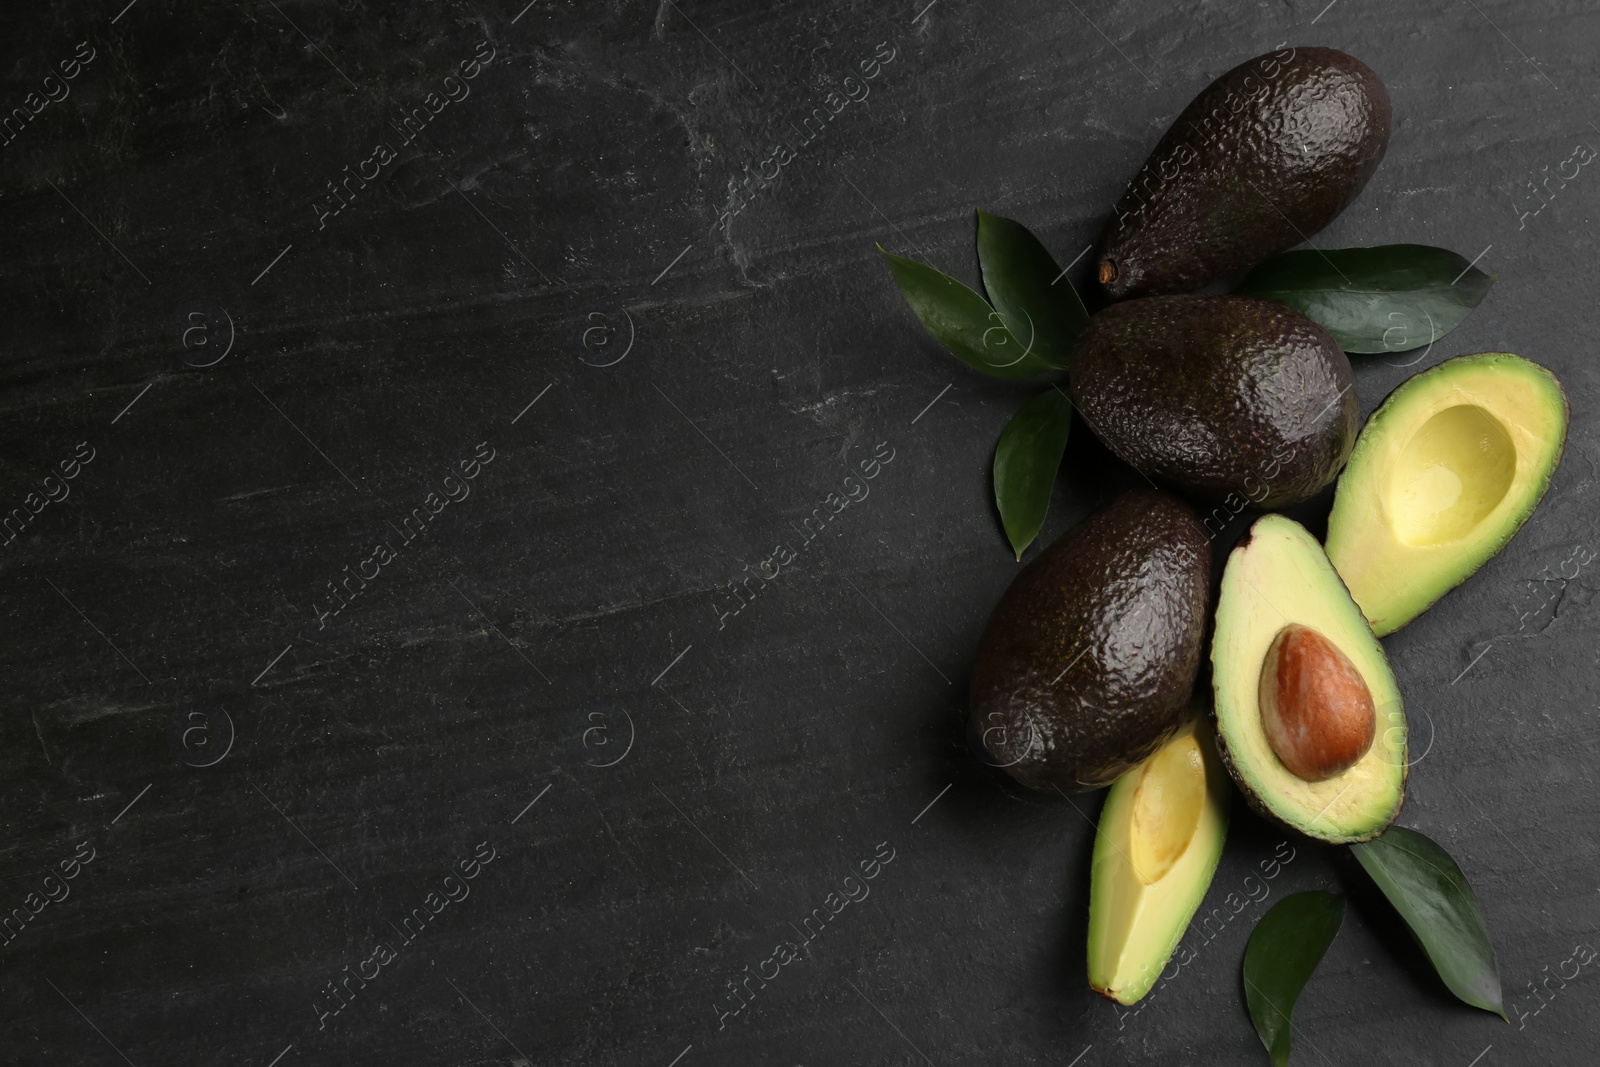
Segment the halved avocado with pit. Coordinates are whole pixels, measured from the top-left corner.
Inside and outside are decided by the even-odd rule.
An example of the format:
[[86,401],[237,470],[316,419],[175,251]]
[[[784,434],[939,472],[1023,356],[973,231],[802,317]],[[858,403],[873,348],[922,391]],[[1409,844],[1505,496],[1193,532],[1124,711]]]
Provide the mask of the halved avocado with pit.
[[1513,354],[1487,353],[1453,358],[1406,381],[1391,394],[1367,422],[1341,475],[1328,525],[1327,554],[1379,636],[1398,630],[1477,570],[1512,538],[1545,493],[1563,451],[1569,408],[1560,383],[1547,369]]
[[1212,729],[1199,710],[1160,749],[1112,785],[1101,814],[1092,863],[1088,963],[1089,985],[1105,996],[1128,1006],[1140,1000],[1152,987],[1175,950],[1205,894],[1220,859],[1229,817],[1228,779],[1215,752]]
[[[1406,720],[1399,691],[1383,649],[1316,539],[1295,521],[1271,513],[1259,519],[1229,556],[1219,594],[1212,658],[1218,751],[1238,787],[1254,808],[1309,836],[1335,844],[1376,838],[1397,816],[1403,799],[1407,762]],[[1277,682],[1269,665],[1286,647],[1300,647],[1309,641],[1322,650],[1322,663],[1335,665],[1318,681],[1363,689],[1370,722],[1365,741],[1311,780],[1289,768],[1303,761],[1281,758],[1263,712],[1263,692]],[[1322,741],[1313,732],[1304,743],[1314,750]]]

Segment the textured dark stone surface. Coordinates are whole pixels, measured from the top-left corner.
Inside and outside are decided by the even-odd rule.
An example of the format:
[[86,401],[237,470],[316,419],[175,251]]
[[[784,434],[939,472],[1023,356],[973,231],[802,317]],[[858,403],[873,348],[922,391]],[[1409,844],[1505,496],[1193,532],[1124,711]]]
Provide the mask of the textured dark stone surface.
[[[1363,411],[1411,372],[1460,351],[1513,350],[1553,367],[1573,400],[1573,435],[1548,499],[1503,555],[1387,644],[1417,729],[1406,822],[1445,843],[1475,883],[1499,949],[1513,1027],[1454,1003],[1341,853],[1294,840],[1270,891],[1346,885],[1357,903],[1296,1014],[1298,1063],[1588,1063],[1598,994],[1590,966],[1541,1006],[1527,989],[1595,938],[1596,577],[1561,565],[1595,546],[1595,175],[1585,166],[1537,215],[1533,190],[1595,132],[1600,14],[1572,3],[1001,4],[643,3],[386,4],[70,2],[7,12],[3,91],[7,115],[86,41],[95,56],[0,149],[0,507],[19,507],[85,441],[94,457],[0,554],[6,696],[0,724],[0,907],[21,909],[83,842],[95,857],[0,950],[0,1059],[8,1063],[463,1064],[1265,1063],[1239,992],[1238,962],[1260,902],[1193,939],[1195,959],[1129,1017],[1088,992],[1082,964],[1093,800],[1029,796],[969,756],[962,736],[966,668],[988,611],[1015,570],[988,500],[991,443],[1023,393],[964,371],[919,333],[874,252],[875,241],[974,280],[973,206],[1021,219],[1072,262],[1174,114],[1219,71],[1288,40],[1347,49],[1383,75],[1395,104],[1393,143],[1366,193],[1317,240],[1324,247],[1408,240],[1455,247],[1501,278],[1481,310],[1432,351],[1356,360]],[[864,861],[878,876],[719,1030],[727,983],[755,969]],[[1079,431],[1044,536],[1050,538],[1134,478]],[[1220,906],[1286,837],[1240,809],[1210,900]],[[390,125],[467,60],[492,53],[461,100],[440,105],[412,146]],[[494,455],[409,545],[397,528],[476,449]],[[326,986],[383,942],[396,954],[319,1030]],[[478,874],[408,945],[396,929],[461,860]],[[877,52],[877,75],[803,144],[797,128]],[[794,554],[739,613],[730,585],[782,546]],[[368,588],[335,616],[327,583],[377,565]],[[327,185],[348,168],[374,175],[336,215]],[[748,196],[731,185],[772,158],[780,177]]]

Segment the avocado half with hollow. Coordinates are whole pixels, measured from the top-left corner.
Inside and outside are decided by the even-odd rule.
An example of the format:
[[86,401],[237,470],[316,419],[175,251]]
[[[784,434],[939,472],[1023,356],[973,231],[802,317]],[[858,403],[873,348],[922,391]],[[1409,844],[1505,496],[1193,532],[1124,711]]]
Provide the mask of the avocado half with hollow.
[[1174,952],[1211,883],[1221,855],[1229,818],[1228,778],[1216,754],[1211,727],[1200,711],[1148,759],[1112,785],[1101,813],[1092,862],[1087,974],[1092,988],[1111,999],[1130,1006],[1147,994]]
[[1568,403],[1558,380],[1545,368],[1510,353],[1488,353],[1452,358],[1404,382],[1371,416],[1357,441],[1337,489],[1328,527],[1327,553],[1379,636],[1398,630],[1471,575],[1507,543],[1533,511],[1546,490],[1563,451],[1568,417]]
[[1402,804],[1407,766],[1406,721],[1398,688],[1382,647],[1315,538],[1294,521],[1275,514],[1259,518],[1227,560],[1218,601],[1212,658],[1218,752],[1240,790],[1254,808],[1309,836],[1335,844],[1375,838],[1394,820]]

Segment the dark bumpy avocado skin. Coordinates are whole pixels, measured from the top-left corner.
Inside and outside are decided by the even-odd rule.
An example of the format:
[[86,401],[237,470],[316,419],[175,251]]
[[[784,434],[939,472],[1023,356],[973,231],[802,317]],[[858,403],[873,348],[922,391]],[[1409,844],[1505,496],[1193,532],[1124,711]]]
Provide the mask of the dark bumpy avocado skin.
[[1386,88],[1371,69],[1347,54],[1325,47],[1289,48],[1253,59],[1223,74],[1190,103],[1156,147],[1115,208],[1101,239],[1100,281],[1112,298],[1193,291],[1310,238],[1334,219],[1361,192],[1383,156],[1390,136],[1391,108]]
[[1075,793],[1109,784],[1152,753],[1181,724],[1200,665],[1209,594],[1210,542],[1193,509],[1168,494],[1140,489],[1124,495],[1062,536],[1018,575],[995,608],[979,646],[970,686],[970,724],[991,758],[1025,786]]
[[1282,305],[1232,295],[1180,295],[1143,298],[1110,305],[1091,318],[1069,376],[1077,406],[1086,423],[1115,454],[1149,477],[1230,507],[1235,514],[1246,507],[1273,509],[1304,501],[1333,481],[1350,453],[1359,428],[1359,406],[1349,360],[1327,333],[1305,316]]

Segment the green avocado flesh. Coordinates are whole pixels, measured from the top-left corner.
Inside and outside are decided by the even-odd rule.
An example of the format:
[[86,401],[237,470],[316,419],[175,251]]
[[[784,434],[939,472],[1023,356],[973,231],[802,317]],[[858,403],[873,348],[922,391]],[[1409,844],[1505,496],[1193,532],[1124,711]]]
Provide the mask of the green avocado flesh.
[[1089,983],[1097,992],[1128,1006],[1148,993],[1174,952],[1209,887],[1221,855],[1229,818],[1229,789],[1226,775],[1216,754],[1209,724],[1198,713],[1149,758],[1112,785],[1102,810],[1092,862],[1088,959]]
[[[1212,651],[1213,681],[1219,753],[1244,797],[1258,810],[1311,837],[1334,843],[1357,842],[1378,836],[1398,814],[1403,798],[1407,761],[1406,721],[1400,694],[1383,649],[1317,541],[1298,523],[1273,513],[1259,519],[1229,557],[1221,584]],[[1259,695],[1264,661],[1277,634],[1292,623],[1317,631],[1348,658],[1371,694],[1377,725],[1369,748],[1345,770],[1321,781],[1306,781],[1289,770],[1273,750],[1263,726]]]
[[1494,556],[1524,523],[1546,491],[1563,450],[1569,411],[1563,389],[1549,371],[1514,354],[1488,353],[1454,358],[1410,379],[1394,391],[1367,421],[1340,479],[1328,525],[1327,553],[1378,635],[1391,633],[1408,623]]

